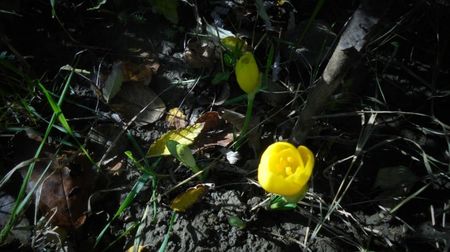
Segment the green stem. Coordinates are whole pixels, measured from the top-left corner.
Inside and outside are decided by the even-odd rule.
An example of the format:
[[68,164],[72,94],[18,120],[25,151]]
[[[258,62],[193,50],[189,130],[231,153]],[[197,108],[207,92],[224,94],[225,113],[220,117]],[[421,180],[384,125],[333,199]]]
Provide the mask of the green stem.
[[239,149],[240,146],[244,139],[245,139],[247,132],[252,116],[253,106],[256,93],[257,92],[251,92],[253,93],[249,93],[247,97],[247,109],[244,123],[239,136],[236,141],[235,146],[235,150]]
[[255,92],[248,94],[247,101],[247,109],[244,124],[241,131],[241,135],[244,136],[245,136],[246,133],[252,117],[253,105],[255,97],[256,92]]

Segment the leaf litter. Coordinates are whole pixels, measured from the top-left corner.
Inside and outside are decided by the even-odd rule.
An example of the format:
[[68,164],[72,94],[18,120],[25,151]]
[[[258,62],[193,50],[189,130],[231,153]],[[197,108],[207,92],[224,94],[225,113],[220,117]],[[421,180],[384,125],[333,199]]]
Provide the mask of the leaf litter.
[[[416,91],[412,97],[404,84],[396,94],[397,81],[424,84],[428,87],[415,87],[415,91],[435,87],[438,94],[444,94],[439,76],[445,76],[436,62],[432,86],[427,84],[428,76],[421,76],[425,71],[416,71],[413,76],[399,76],[398,70],[411,67],[405,62],[419,54],[407,55],[402,51],[428,53],[418,39],[410,39],[411,47],[395,36],[382,36],[385,41],[368,49],[363,62],[369,64],[372,76],[364,76],[364,92],[354,89],[356,81],[350,78],[344,80],[345,91],[334,96],[331,105],[357,97],[343,106],[331,106],[327,113],[319,116],[313,132],[307,141],[317,153],[319,167],[305,198],[293,212],[272,212],[263,207],[265,195],[255,181],[256,158],[263,147],[275,141],[285,139],[307,97],[307,93],[328,56],[334,40],[348,17],[329,18],[328,11],[319,12],[318,19],[306,21],[314,6],[299,2],[261,0],[254,3],[235,1],[193,3],[189,1],[153,1],[132,7],[105,1],[94,6],[89,14],[98,17],[93,25],[97,39],[104,39],[112,43],[104,46],[113,52],[106,57],[111,64],[109,73],[99,74],[103,86],[97,96],[102,102],[95,104],[72,95],[63,110],[69,124],[75,129],[78,138],[87,136],[87,128],[102,132],[89,138],[104,138],[93,145],[89,139],[88,149],[95,153],[103,151],[119,133],[125,136],[109,156],[102,184],[91,183],[97,173],[91,173],[84,157],[64,149],[77,147],[59,133],[51,134],[53,147],[46,150],[47,158],[54,161],[42,183],[40,214],[60,226],[85,231],[87,243],[99,233],[93,226],[107,222],[107,216],[117,210],[117,203],[107,194],[105,202],[114,205],[112,211],[97,205],[98,212],[87,212],[85,198],[99,188],[115,191],[114,198],[125,197],[129,189],[155,160],[162,163],[157,168],[158,185],[156,190],[145,181],[139,181],[139,194],[105,232],[105,243],[122,251],[134,244],[137,249],[144,247],[152,251],[241,250],[245,251],[336,250],[364,250],[409,249],[418,244],[428,250],[448,248],[448,224],[445,217],[449,202],[440,195],[448,190],[448,180],[442,167],[448,154],[439,148],[448,127],[436,129],[427,125],[427,143],[417,155],[413,138],[408,142],[399,143],[397,130],[380,120],[371,134],[361,130],[358,120],[359,115],[389,108],[408,129],[411,122],[420,130],[426,124],[411,115],[406,116],[396,111],[422,111],[432,99],[433,120],[445,113],[446,103],[442,97],[434,97],[427,91],[426,100]],[[260,66],[266,69],[267,88],[256,99],[255,115],[248,140],[242,148],[236,151],[230,149],[244,121],[241,105],[231,63],[217,36],[222,39],[237,38],[253,51]],[[166,144],[172,141],[183,142],[171,155],[185,155],[180,160],[203,167],[214,167],[205,179],[219,185],[205,194],[197,177],[189,177],[172,158],[160,158],[169,155]],[[30,121],[13,107],[6,107],[9,117],[5,125],[20,127]],[[95,56],[87,61],[83,53],[83,65],[74,64],[68,71],[93,68],[87,63],[105,58],[103,50],[89,47],[88,52]],[[89,29],[77,27],[75,23],[64,20],[70,34],[80,40]],[[27,108],[33,113],[42,115],[37,124],[45,124],[46,113],[35,98]],[[347,161],[353,158],[361,161],[361,169],[347,177]],[[363,134],[369,148],[353,152],[358,133]],[[39,40],[43,50],[56,38],[60,41],[61,36],[47,30],[46,41]],[[348,13],[357,8],[348,2],[348,6],[324,5],[340,13]],[[403,39],[411,38],[408,29],[399,22],[395,31]],[[145,219],[145,231],[134,237],[135,222]],[[183,90],[181,103],[175,93],[169,92],[162,96],[161,87]],[[334,198],[339,185],[347,179],[353,183],[343,184],[345,191],[337,202]],[[52,1],[53,12],[68,10],[64,2]],[[328,219],[321,219],[322,213],[336,203],[340,202]],[[318,225],[327,227],[314,238],[310,238],[311,229]],[[175,187],[181,192],[174,200],[161,191],[169,191]],[[89,80],[80,76],[73,84],[77,91]],[[119,40],[96,34],[105,30],[127,40]],[[124,150],[136,156],[131,164],[122,158]],[[167,220],[174,210],[183,212],[175,222]],[[103,27],[105,12],[117,18]],[[21,54],[0,54],[1,60],[18,58]],[[153,51],[158,57],[135,55],[139,51]],[[33,184],[44,167],[40,163],[32,180]],[[272,114],[272,108],[283,107],[290,111]],[[114,124],[115,130],[100,127],[96,124]],[[52,47],[45,57],[51,58],[57,48]],[[2,180],[2,186],[15,179],[8,174],[8,179]],[[276,62],[276,74],[270,66],[270,62]],[[72,9],[87,8],[91,5],[87,3]],[[435,42],[428,40],[425,48],[433,46]],[[427,167],[427,173],[423,173],[421,160]],[[44,63],[45,73],[53,68]],[[66,63],[67,55],[57,54]],[[175,72],[175,63],[184,70]],[[376,118],[391,120],[381,114]],[[118,113],[123,121],[113,119]],[[116,44],[123,44],[125,48],[117,49]],[[239,173],[230,172],[233,168],[240,169]],[[31,55],[41,61],[42,55]],[[43,77],[42,83],[52,85]],[[225,154],[230,163],[223,162]],[[117,112],[112,116],[98,116]],[[72,104],[83,105],[73,109]],[[267,59],[276,54],[277,59]]]

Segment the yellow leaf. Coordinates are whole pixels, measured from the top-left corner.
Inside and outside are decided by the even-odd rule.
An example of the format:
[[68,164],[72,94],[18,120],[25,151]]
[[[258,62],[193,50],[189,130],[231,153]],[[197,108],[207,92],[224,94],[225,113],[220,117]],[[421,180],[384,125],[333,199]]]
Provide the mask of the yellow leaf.
[[[145,247],[140,245],[137,249],[137,250],[135,251],[140,252],[146,251]],[[134,246],[132,246],[126,251],[129,252],[134,252],[135,250]]]
[[166,142],[170,140],[176,141],[181,144],[188,145],[192,144],[195,139],[200,133],[204,127],[204,123],[197,123],[182,129],[169,131],[163,135],[152,144],[149,149],[147,153],[147,157],[153,157],[165,155],[171,155],[168,149],[166,146]]
[[175,211],[180,212],[184,212],[188,209],[194,204],[199,201],[202,196],[204,195],[208,188],[209,187],[204,184],[199,184],[198,186],[192,187],[188,189],[184,192],[178,195],[171,203],[170,207]]

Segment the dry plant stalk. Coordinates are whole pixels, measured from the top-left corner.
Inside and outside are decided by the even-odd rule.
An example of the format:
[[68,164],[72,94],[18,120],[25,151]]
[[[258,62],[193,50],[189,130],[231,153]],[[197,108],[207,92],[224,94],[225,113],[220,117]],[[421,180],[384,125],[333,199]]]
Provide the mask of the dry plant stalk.
[[325,108],[331,96],[336,90],[347,73],[358,64],[362,51],[367,45],[374,30],[390,4],[390,0],[363,0],[358,8],[354,13],[348,23],[326,67],[321,76],[316,82],[309,92],[305,105],[296,122],[291,135],[291,141],[297,145],[303,144],[314,122],[313,117],[321,113]]

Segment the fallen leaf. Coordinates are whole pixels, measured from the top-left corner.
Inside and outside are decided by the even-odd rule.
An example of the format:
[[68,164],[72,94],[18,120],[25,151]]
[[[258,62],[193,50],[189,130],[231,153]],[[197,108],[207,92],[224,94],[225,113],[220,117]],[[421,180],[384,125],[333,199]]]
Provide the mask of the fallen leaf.
[[163,102],[152,90],[140,83],[129,82],[122,86],[120,91],[112,101],[110,105],[113,111],[117,112],[127,120],[131,120],[138,115],[135,123],[141,127],[154,122],[161,118],[166,108]]
[[184,53],[184,59],[188,66],[194,68],[209,68],[214,66],[215,54],[215,48],[213,43],[205,40],[196,40],[194,41],[190,41],[187,46]]
[[148,157],[152,157],[166,155],[171,155],[166,145],[167,141],[172,140],[185,145],[189,145],[193,143],[195,139],[200,133],[204,127],[204,123],[197,123],[182,129],[169,131],[163,135],[152,144],[149,148],[147,155]]
[[147,86],[151,81],[153,76],[159,68],[159,64],[150,53],[143,53],[141,56],[141,63],[136,63],[129,61],[118,61],[114,62],[109,73],[102,73],[101,81],[103,81],[102,88],[102,95],[106,103],[110,103],[113,98],[119,93],[125,82],[139,82]]
[[[245,115],[231,110],[225,109],[222,111],[221,112],[221,116],[239,130],[241,130],[243,126],[245,119]],[[249,126],[252,127],[253,121],[252,123],[251,121]]]
[[128,81],[141,82],[146,86],[151,82],[153,74],[155,74],[159,68],[159,64],[156,62],[148,62],[140,64],[132,63],[134,62],[128,62],[128,61],[123,63],[123,66],[124,82]]
[[214,111],[210,111],[203,114],[197,119],[197,123],[203,123],[204,125],[201,134],[197,138],[195,142],[195,146],[200,149],[202,149],[217,146],[227,147],[233,140],[232,125],[228,123],[220,116],[218,112]]
[[[147,251],[146,247],[145,246],[139,245],[139,246],[136,250],[138,252],[142,252]],[[133,247],[132,245],[127,251],[128,252],[134,252],[135,250],[134,245]]]
[[107,77],[104,83],[102,90],[102,94],[104,99],[105,99],[106,103],[109,103],[113,97],[115,97],[121,88],[123,81],[124,76],[123,75],[123,66],[122,62],[118,61],[120,62],[115,62],[112,67],[112,69],[110,73]]
[[[42,189],[40,195],[39,208],[44,214],[48,212],[55,212],[51,220],[53,224],[63,227],[70,228],[78,228],[85,222],[89,196],[91,195],[95,184],[96,174],[86,156],[75,152],[67,152],[54,158],[52,165],[52,174],[46,175],[45,180],[42,185]],[[33,173],[30,183],[36,183],[38,179],[42,174],[43,170],[43,166],[39,166]]]
[[208,188],[208,186],[204,184],[200,184],[196,186],[189,188],[184,192],[180,194],[174,199],[172,201],[170,205],[171,208],[175,211],[180,212],[184,212],[201,199],[201,198],[206,192]]
[[214,111],[204,112],[197,120],[196,123],[203,123],[205,124],[202,130],[202,132],[207,132],[216,129],[221,126],[224,122],[218,112]]
[[166,117],[166,121],[168,125],[168,127],[178,129],[183,128],[187,126],[188,122],[185,115],[184,114],[179,108],[173,108],[169,110]]

